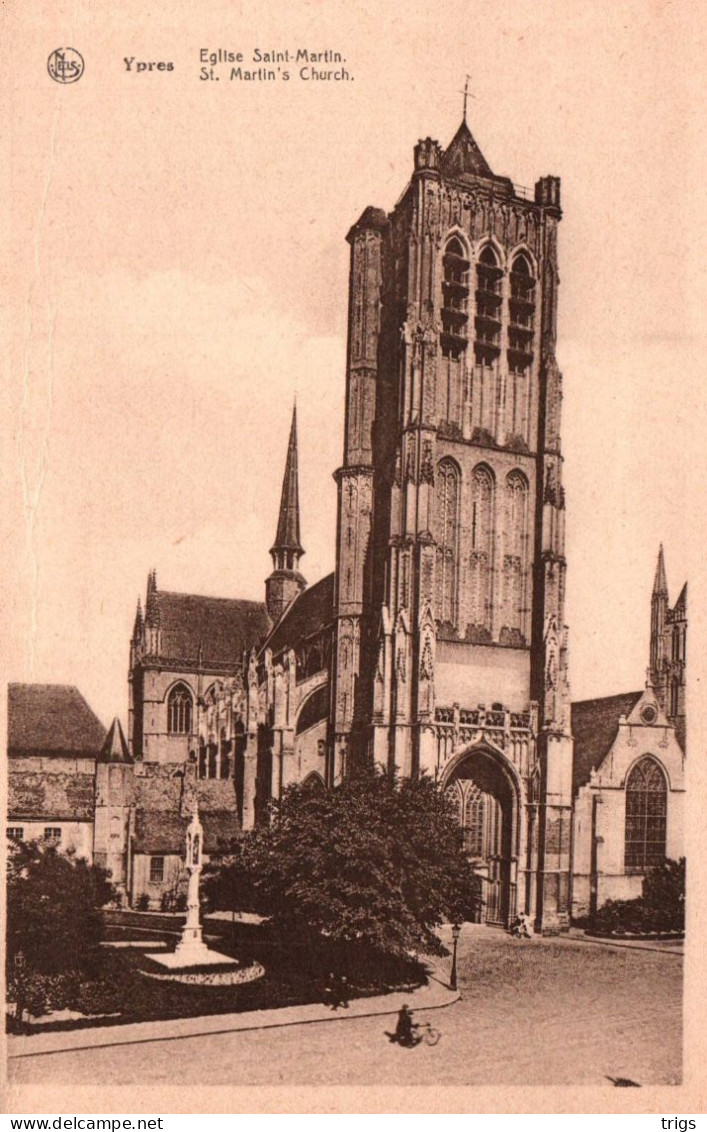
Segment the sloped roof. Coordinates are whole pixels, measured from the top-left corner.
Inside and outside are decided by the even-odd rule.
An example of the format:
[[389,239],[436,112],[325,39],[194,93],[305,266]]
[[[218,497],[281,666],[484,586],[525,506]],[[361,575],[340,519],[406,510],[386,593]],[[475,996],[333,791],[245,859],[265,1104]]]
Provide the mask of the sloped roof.
[[686,611],[687,599],[687,582],[685,582],[673,609],[673,613],[683,613]]
[[[181,816],[177,813],[152,810],[138,810],[136,814],[134,841],[135,851],[139,853],[184,855],[184,851],[186,830],[190,819]],[[209,813],[200,813],[200,819],[204,832],[204,851],[208,854],[225,851],[240,832],[240,825],[235,812],[223,810]]]
[[92,821],[94,816],[95,798],[95,780],[93,774],[78,774],[43,772],[9,772],[8,779],[8,816],[10,820],[50,819],[59,820]]
[[240,664],[244,652],[259,644],[265,637],[271,625],[264,602],[202,596],[165,591],[155,591],[154,600],[158,613],[162,641],[161,654],[172,659],[193,660],[200,658],[204,665]]
[[76,687],[67,685],[14,683],[8,686],[8,749],[10,756],[36,754],[95,758],[102,747],[107,731]]
[[640,691],[578,702],[571,705],[571,721],[574,740],[573,775],[573,788],[574,792],[589,781],[591,771],[599,766],[612,746],[618,732],[618,723],[621,716],[628,716],[644,693]]
[[451,143],[444,152],[441,163],[442,172],[447,175],[457,177],[467,174],[491,179],[494,175],[473,136],[465,120],[461,124]]
[[297,648],[302,641],[331,625],[333,616],[335,574],[331,573],[300,593],[287,609],[264,644],[275,655],[287,648]]
[[123,763],[132,764],[133,760],[130,754],[119,719],[116,717],[110,727],[99,756],[99,763]]

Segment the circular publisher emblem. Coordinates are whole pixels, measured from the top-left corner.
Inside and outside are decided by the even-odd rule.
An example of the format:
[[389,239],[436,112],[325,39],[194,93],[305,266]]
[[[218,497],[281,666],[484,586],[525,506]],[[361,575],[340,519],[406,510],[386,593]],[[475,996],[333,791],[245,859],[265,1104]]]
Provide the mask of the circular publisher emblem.
[[84,72],[84,60],[78,51],[69,47],[57,49],[50,54],[47,64],[48,73],[54,81],[64,84],[69,84],[78,81]]

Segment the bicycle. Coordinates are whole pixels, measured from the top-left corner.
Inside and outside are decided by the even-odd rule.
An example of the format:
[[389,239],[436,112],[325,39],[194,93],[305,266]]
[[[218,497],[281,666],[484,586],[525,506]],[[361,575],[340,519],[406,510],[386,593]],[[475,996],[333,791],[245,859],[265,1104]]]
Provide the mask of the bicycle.
[[441,1036],[441,1032],[435,1028],[428,1022],[424,1022],[419,1024],[418,1025],[418,1031],[421,1032],[421,1040],[424,1040],[427,1045],[434,1046],[439,1042]]

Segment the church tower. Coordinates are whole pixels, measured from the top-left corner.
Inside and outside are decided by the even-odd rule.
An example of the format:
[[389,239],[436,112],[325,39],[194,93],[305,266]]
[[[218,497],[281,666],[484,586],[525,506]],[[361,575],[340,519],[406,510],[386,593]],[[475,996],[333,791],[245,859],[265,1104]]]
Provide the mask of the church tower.
[[561,215],[559,178],[542,177],[532,194],[492,171],[464,120],[446,150],[429,137],[416,145],[411,179],[391,214],[369,206],[348,234],[351,252],[344,461],[337,474],[339,489],[337,550],[335,683],[333,701],[334,781],[353,759],[371,759],[402,778],[428,773],[450,792],[458,805],[467,848],[484,882],[487,920],[504,923],[520,909],[533,915],[539,928],[553,931],[568,924],[572,752],[565,624],[565,511],[560,444],[561,377],[555,357],[557,294],[557,231]]
[[269,615],[273,622],[277,622],[289,604],[306,586],[306,581],[299,572],[299,560],[305,553],[300,540],[300,523],[298,481],[298,459],[296,405],[293,411],[280,506],[276,538],[270,552],[273,562],[273,571],[266,580],[266,604]]

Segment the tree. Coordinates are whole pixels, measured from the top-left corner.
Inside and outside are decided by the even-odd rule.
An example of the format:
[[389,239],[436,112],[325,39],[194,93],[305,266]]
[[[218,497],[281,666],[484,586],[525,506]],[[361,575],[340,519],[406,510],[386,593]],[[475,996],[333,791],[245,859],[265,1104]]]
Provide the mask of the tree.
[[8,971],[15,969],[17,956],[23,956],[19,966],[31,972],[49,976],[88,968],[95,958],[102,931],[100,908],[115,898],[115,890],[104,870],[70,854],[60,853],[55,847],[36,842],[13,842],[8,853],[7,946]]
[[643,884],[643,900],[647,907],[654,909],[659,913],[662,925],[668,930],[684,930],[685,917],[686,862],[684,857],[677,860],[666,859],[660,866],[656,866],[647,872]]
[[434,929],[445,918],[470,918],[477,894],[473,873],[462,849],[461,835],[452,804],[430,779],[394,783],[386,774],[372,773],[346,779],[340,786],[326,791],[302,784],[288,788],[280,801],[272,805],[270,824],[245,835],[236,854],[221,864],[221,889],[252,893],[251,909],[269,916],[280,935],[317,945],[322,943],[400,957],[419,950],[440,950]]

